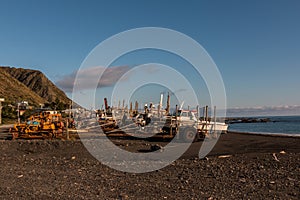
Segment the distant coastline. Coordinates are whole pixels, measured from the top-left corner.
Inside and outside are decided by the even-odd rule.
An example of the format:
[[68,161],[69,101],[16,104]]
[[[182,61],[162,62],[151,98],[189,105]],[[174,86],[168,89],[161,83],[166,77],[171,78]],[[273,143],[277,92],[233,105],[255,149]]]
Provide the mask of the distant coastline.
[[273,135],[273,134],[277,136],[283,135],[288,136],[295,136],[296,134],[296,137],[300,136],[300,116],[267,116],[267,118],[265,118],[266,116],[262,117],[257,117],[258,120],[260,118],[265,119],[269,119],[264,123],[235,123],[229,124],[229,129],[228,127],[229,132],[239,132],[255,134]]
[[265,106],[261,107],[243,108],[229,108],[225,111],[227,111],[227,117],[260,117],[279,116],[300,116],[300,106],[298,105],[288,105],[290,106],[285,105],[283,106]]

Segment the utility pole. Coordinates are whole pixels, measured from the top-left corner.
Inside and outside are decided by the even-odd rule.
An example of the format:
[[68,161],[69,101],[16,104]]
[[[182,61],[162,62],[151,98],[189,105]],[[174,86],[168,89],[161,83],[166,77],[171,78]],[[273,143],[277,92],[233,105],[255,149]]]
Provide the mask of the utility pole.
[[4,102],[4,98],[0,98],[0,124],[2,124],[2,102]]
[[20,124],[20,103],[17,104],[17,108],[18,114],[17,112],[18,120],[18,124]]
[[71,114],[72,104],[72,100],[69,105],[69,110],[67,122],[66,124],[67,128],[67,140],[69,140],[70,139],[69,134],[69,127],[71,120]]

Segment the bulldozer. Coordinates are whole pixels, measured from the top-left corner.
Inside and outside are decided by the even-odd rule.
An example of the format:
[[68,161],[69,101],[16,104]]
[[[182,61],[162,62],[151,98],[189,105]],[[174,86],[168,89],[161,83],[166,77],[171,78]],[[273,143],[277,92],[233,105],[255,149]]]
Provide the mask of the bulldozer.
[[64,123],[61,114],[54,112],[47,111],[43,111],[38,114],[34,115],[32,115],[28,118],[26,122],[22,123],[18,122],[14,124],[14,127],[10,129],[10,133],[12,134],[12,139],[16,139],[20,138],[25,139],[49,139],[56,138],[63,135],[64,127]]

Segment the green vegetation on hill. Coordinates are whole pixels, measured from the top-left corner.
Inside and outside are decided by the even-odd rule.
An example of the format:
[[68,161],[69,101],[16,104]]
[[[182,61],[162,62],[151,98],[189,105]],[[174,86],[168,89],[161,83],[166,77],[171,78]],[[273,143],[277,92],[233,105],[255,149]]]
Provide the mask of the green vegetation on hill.
[[47,103],[55,102],[57,98],[61,103],[68,104],[70,103],[70,99],[66,96],[64,92],[61,90],[54,84],[41,72],[37,70],[25,69],[21,68],[1,67],[0,66],[0,71],[3,71],[10,75],[14,80],[14,81],[18,81],[24,85],[35,94],[42,98],[43,100],[44,101],[39,103]]
[[2,103],[3,108],[2,111],[3,122],[14,120],[17,118],[17,104],[22,101],[27,101],[32,108],[40,108],[41,104],[48,108],[55,110],[63,110],[69,107],[71,100],[66,96],[64,92],[55,86],[42,72],[35,70],[19,68],[4,67],[0,67],[0,98],[5,98],[5,102]]

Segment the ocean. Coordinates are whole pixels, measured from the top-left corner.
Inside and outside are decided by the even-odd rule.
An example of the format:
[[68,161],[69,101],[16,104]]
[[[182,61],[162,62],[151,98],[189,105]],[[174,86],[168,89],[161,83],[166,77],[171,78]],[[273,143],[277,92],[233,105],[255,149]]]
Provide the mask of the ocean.
[[256,118],[266,118],[270,119],[270,122],[262,123],[239,123],[229,124],[229,126],[228,130],[231,131],[242,132],[253,133],[266,134],[270,134],[287,135],[300,137],[300,116],[264,116],[266,117],[261,116],[259,117],[253,117]]

